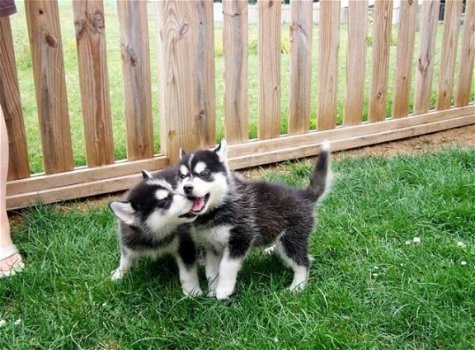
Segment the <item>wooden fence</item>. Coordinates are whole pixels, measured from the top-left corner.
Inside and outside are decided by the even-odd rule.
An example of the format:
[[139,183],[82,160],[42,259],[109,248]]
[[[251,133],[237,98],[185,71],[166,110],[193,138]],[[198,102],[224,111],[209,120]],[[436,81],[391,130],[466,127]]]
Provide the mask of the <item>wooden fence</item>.
[[[418,2],[411,0],[402,0],[400,7],[395,68],[389,65],[393,1],[376,0],[373,24],[368,21],[368,4],[366,0],[349,1],[348,46],[346,62],[339,62],[340,28],[340,0],[321,0],[319,6],[319,53],[312,52],[312,6],[318,6],[310,1],[291,1],[292,20],[290,28],[291,53],[288,134],[280,136],[281,106],[281,1],[259,0],[258,140],[249,140],[248,91],[248,42],[247,1],[224,0],[223,42],[225,67],[225,134],[231,145],[229,154],[231,167],[236,169],[318,154],[318,144],[330,139],[334,150],[364,146],[475,123],[475,105],[470,101],[475,47],[475,1],[467,0],[464,13],[462,0],[446,1],[440,63],[435,61],[435,39],[440,0]],[[45,173],[31,175],[29,165],[12,36],[9,18],[0,18],[0,103],[4,109],[10,140],[10,160],[7,205],[9,209],[27,206],[39,201],[52,202],[123,190],[136,183],[141,169],[157,170],[177,161],[179,146],[189,150],[216,144],[216,108],[213,3],[209,1],[160,1],[155,4],[153,16],[157,21],[157,43],[149,42],[147,2],[118,0],[118,17],[120,22],[124,93],[124,114],[127,132],[127,160],[114,161],[108,70],[106,52],[104,9],[102,1],[74,1],[73,5],[86,150],[87,166],[75,167],[73,162],[61,34],[57,1],[27,0],[25,4],[28,27]],[[157,83],[160,88],[160,155],[153,154],[151,85]],[[312,56],[317,57],[319,74],[317,129],[310,132]],[[340,65],[346,65],[346,87],[343,123],[337,126],[337,76]],[[366,54],[372,57],[368,122],[362,120]],[[392,116],[386,116],[389,69],[395,69]],[[440,65],[436,110],[430,110],[433,70],[436,64]],[[159,74],[158,80],[150,75],[150,46],[157,46]],[[416,26],[420,28],[419,52],[414,52]],[[409,108],[411,84],[414,88],[414,109],[411,115]],[[411,77],[413,54],[418,55],[416,75]],[[372,51],[367,53],[367,35],[372,34]],[[461,62],[459,70],[455,71],[457,53]],[[459,51],[459,30],[463,31]]]

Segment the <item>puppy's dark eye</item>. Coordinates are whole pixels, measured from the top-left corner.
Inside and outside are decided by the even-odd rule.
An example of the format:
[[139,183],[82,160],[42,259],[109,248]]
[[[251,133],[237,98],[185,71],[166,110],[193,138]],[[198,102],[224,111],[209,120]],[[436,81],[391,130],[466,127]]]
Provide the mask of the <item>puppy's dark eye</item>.
[[210,176],[210,171],[208,170],[203,170],[200,174],[201,177],[204,178],[209,178]]
[[181,178],[179,179],[185,179],[187,175],[180,173],[179,177]]

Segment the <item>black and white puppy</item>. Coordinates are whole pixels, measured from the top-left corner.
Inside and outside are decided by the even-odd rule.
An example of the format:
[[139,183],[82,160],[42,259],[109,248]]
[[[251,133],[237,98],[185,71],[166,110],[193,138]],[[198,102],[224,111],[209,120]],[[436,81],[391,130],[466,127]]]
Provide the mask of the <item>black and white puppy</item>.
[[224,140],[214,150],[202,150],[192,153],[181,152],[181,159],[178,166],[180,178],[177,189],[194,201],[192,213],[200,215],[192,225],[192,237],[196,242],[204,247],[206,255],[205,269],[209,285],[210,295],[214,295],[219,299],[226,299],[233,293],[238,272],[247,253],[252,246],[266,247],[275,244],[276,250],[284,262],[294,270],[294,277],[289,289],[296,291],[303,289],[308,279],[309,269],[308,238],[313,229],[315,221],[315,205],[329,186],[330,148],[328,143],[323,144],[308,187],[302,190],[263,181],[244,181],[234,175],[227,166],[227,146]]
[[111,202],[109,206],[118,219],[118,233],[120,252],[120,266],[112,272],[112,280],[120,280],[139,258],[144,256],[155,259],[164,254],[170,254],[174,256],[178,265],[181,285],[185,295],[192,295],[196,296],[202,294],[199,284],[197,270],[197,255],[194,243],[189,234],[189,223],[195,220],[197,216],[192,213],[193,202],[185,196],[178,193],[175,189],[177,177],[177,169],[173,168],[160,172],[154,176],[143,170],[143,180],[126,193],[124,200]]

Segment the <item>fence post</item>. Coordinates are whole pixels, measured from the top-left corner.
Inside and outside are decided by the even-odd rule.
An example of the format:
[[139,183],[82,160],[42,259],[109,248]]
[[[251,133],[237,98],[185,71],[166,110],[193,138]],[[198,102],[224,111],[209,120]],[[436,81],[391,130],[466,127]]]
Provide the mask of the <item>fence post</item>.
[[76,35],[80,84],[83,113],[87,165],[91,167],[114,163],[114,151],[112,137],[112,128],[106,54],[104,11],[102,0],[96,1],[83,1],[73,0],[73,7]]
[[348,30],[348,45],[347,58],[346,95],[344,117],[343,122],[344,126],[357,125],[361,123],[364,101],[366,56],[366,46],[368,15],[368,0],[349,0],[349,7]]
[[222,4],[223,8],[223,42],[225,66],[225,116],[226,138],[229,143],[242,143],[248,141],[248,42],[248,6],[247,1],[237,0],[224,0]]
[[318,105],[317,130],[326,130],[336,128],[336,122],[338,99],[337,93],[338,83],[338,62],[340,22],[340,17],[341,5],[339,0],[322,0],[320,3],[320,40],[319,69],[320,73],[319,78],[319,96]]
[[280,114],[281,64],[280,65],[281,57],[280,47],[281,41],[281,0],[261,0],[259,3],[259,44],[258,48],[259,62],[259,96],[258,100],[259,110],[259,126],[258,131],[259,139],[266,139],[278,137],[280,134]]
[[153,156],[153,130],[151,100],[151,82],[148,29],[147,1],[118,0],[118,12],[120,24],[121,40],[121,49],[125,102],[125,114],[127,130],[127,159],[132,160],[149,158]]
[[292,19],[290,27],[291,55],[290,70],[290,93],[289,97],[290,101],[289,116],[289,134],[305,132],[309,130],[310,111],[311,99],[311,79],[312,47],[313,15],[313,1],[293,1],[291,5],[291,12]]
[[47,174],[69,171],[73,169],[73,160],[66,88],[61,35],[57,1],[41,0],[29,0],[25,3],[32,58],[32,62],[40,127],[45,169]]
[[14,51],[10,21],[9,17],[0,17],[0,104],[3,111],[8,132],[9,138],[9,165],[8,180],[12,180],[30,177],[30,173],[27,150],[25,130],[22,112],[18,80],[16,63],[15,62]]
[[188,151],[198,148],[210,147],[215,144],[215,118],[214,45],[213,1],[187,1],[171,0],[157,2],[156,8],[158,21],[157,32],[159,64],[160,99],[160,119],[161,151],[173,164],[178,160],[180,146]]

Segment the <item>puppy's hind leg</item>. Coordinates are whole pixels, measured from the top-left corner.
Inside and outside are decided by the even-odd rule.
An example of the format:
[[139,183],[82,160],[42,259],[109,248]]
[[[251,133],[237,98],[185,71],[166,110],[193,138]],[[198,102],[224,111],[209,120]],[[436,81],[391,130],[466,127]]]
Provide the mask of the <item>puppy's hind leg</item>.
[[310,264],[308,255],[307,242],[306,238],[295,235],[290,232],[286,232],[281,236],[276,245],[276,250],[278,254],[287,266],[291,267],[294,272],[293,280],[289,288],[292,291],[297,292],[304,289],[308,280],[309,270],[309,266]]

